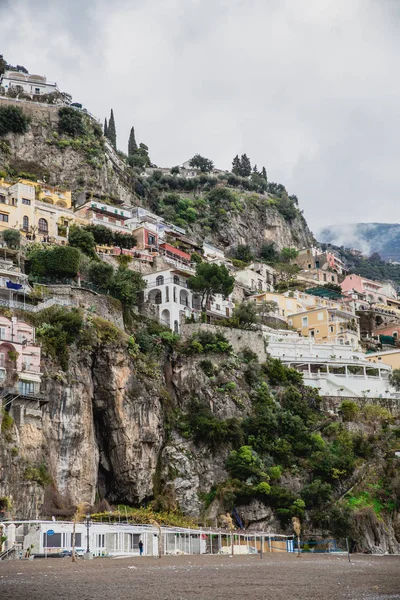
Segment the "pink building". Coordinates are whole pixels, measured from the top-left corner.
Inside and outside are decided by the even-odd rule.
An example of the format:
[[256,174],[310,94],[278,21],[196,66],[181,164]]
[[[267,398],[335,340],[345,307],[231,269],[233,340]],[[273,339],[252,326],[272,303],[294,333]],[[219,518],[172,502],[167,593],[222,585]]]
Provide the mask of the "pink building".
[[387,297],[385,293],[384,284],[374,281],[368,279],[354,274],[349,274],[341,284],[342,291],[348,293],[354,290],[356,292],[365,296],[368,303],[374,303],[387,304]]
[[40,367],[41,355],[41,348],[35,341],[35,328],[23,321],[18,321],[16,317],[9,319],[0,315],[0,387],[5,404],[13,398],[22,397],[34,398],[39,394],[41,379]]

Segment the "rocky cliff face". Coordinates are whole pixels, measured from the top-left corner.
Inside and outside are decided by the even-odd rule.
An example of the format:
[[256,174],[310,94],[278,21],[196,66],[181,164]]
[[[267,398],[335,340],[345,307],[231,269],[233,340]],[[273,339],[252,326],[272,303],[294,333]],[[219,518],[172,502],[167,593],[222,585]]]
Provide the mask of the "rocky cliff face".
[[[226,462],[231,448],[230,443],[212,447],[190,435],[182,417],[193,409],[193,398],[210,408],[214,416],[222,422],[247,416],[252,413],[251,369],[236,356],[212,356],[213,377],[204,374],[210,366],[205,358],[165,351],[157,360],[129,355],[123,335],[120,342],[104,343],[93,348],[74,348],[71,352],[68,373],[62,372],[53,360],[45,359],[42,393],[48,400],[40,419],[33,410],[22,425],[15,425],[0,437],[0,496],[12,499],[11,514],[17,517],[30,518],[66,514],[78,502],[94,503],[103,498],[114,504],[138,505],[155,497],[164,509],[179,508],[183,513],[213,524],[224,510],[224,502],[216,492],[210,497],[210,491],[227,480]],[[353,518],[352,527],[358,536],[358,548],[363,551],[398,552],[400,538],[399,517],[396,511],[379,519],[370,509],[363,509]],[[252,530],[286,531],[275,510],[258,496],[236,504],[241,517]],[[303,475],[282,475],[280,485],[297,496],[304,484]],[[362,472],[384,472],[381,456],[378,462],[370,462]],[[353,486],[357,473],[346,483]],[[312,523],[308,521],[307,530],[314,531]]]
[[[86,135],[76,138],[60,135],[58,127],[59,118],[57,106],[45,105],[0,98],[1,106],[7,104],[20,106],[31,122],[26,133],[22,135],[7,134],[0,145],[0,170],[15,176],[22,173],[29,173],[41,180],[44,176],[48,183],[65,187],[72,190],[75,202],[84,194],[108,198],[114,202],[129,205],[143,205],[157,211],[154,201],[154,195],[159,198],[173,189],[156,181],[152,189],[146,188],[146,180],[141,181],[137,171],[132,170],[118,155],[103,136],[93,135],[94,129],[100,125],[92,118],[84,114]],[[272,241],[279,250],[285,247],[303,247],[312,244],[314,239],[305,221],[300,214],[289,222],[274,207],[266,205],[266,197],[241,191],[241,211],[229,211],[229,219],[218,223],[216,229],[207,233],[201,222],[208,209],[199,210],[196,224],[184,223],[186,229],[200,242],[205,238],[229,251],[239,244],[248,244],[258,250],[264,242]],[[181,198],[198,198],[199,189],[188,193],[184,192]],[[140,198],[136,193],[138,187],[141,191]]]
[[[132,187],[131,174],[105,139],[83,139],[74,143],[71,139],[59,135],[58,128],[59,119],[58,114],[59,107],[28,102],[18,102],[14,100],[1,98],[1,106],[7,104],[20,106],[31,121],[26,133],[22,135],[9,134],[2,139],[7,143],[0,144],[0,170],[10,171],[17,174],[22,172],[34,174],[40,179],[45,175],[48,183],[65,187],[71,190],[76,198],[80,192],[91,193],[127,203],[133,202],[134,198]],[[85,117],[89,127],[95,122],[89,117]]]

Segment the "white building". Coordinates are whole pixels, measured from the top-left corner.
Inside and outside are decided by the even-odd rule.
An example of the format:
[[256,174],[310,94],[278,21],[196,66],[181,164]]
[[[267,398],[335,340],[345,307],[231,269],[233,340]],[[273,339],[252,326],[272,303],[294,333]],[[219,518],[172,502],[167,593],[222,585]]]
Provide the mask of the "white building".
[[[143,542],[143,554],[149,556],[159,556],[159,536],[161,532],[161,555],[202,554],[218,554],[230,552],[232,543],[231,533],[226,530],[206,528],[193,529],[180,527],[163,526],[160,531],[156,526],[142,524],[134,525],[124,521],[125,514],[119,514],[121,521],[113,523],[103,522],[92,522],[88,528],[82,523],[76,523],[75,546],[79,556],[85,555],[87,547],[94,557],[115,556],[139,556],[139,542]],[[3,547],[10,557],[22,558],[28,550],[31,555],[46,556],[72,550],[73,522],[37,521],[4,521],[3,526],[7,539]],[[278,547],[280,552],[284,551],[293,552],[292,537],[258,530],[253,532],[235,532],[235,554],[256,554],[262,543],[265,552],[274,552],[273,547]]]
[[253,293],[260,293],[264,291],[268,292],[272,292],[274,288],[274,283],[276,272],[272,267],[263,263],[252,263],[246,268],[234,273],[235,281],[243,286]]
[[6,71],[0,81],[0,85],[4,87],[6,92],[11,88],[19,86],[23,89],[24,93],[32,95],[40,95],[52,93],[58,90],[56,82],[51,82],[44,76],[23,73],[18,71]]
[[[185,270],[177,268],[172,268],[145,275],[146,287],[144,291],[144,299],[145,303],[157,307],[158,318],[161,323],[175,332],[179,334],[181,319],[184,317],[198,319],[201,313],[201,299],[200,295],[192,292],[188,287],[187,282],[189,275]],[[215,295],[206,308],[207,320],[210,322],[214,319],[230,317],[234,305],[230,298],[226,299],[219,295]]]
[[391,367],[381,363],[372,366],[363,353],[354,350],[349,346],[330,344],[318,344],[293,332],[264,328],[266,340],[268,344],[267,350],[274,358],[278,358],[286,365],[303,373],[305,384],[317,388],[322,396],[337,396],[363,398],[399,398],[400,396],[389,384],[389,377],[392,371]]

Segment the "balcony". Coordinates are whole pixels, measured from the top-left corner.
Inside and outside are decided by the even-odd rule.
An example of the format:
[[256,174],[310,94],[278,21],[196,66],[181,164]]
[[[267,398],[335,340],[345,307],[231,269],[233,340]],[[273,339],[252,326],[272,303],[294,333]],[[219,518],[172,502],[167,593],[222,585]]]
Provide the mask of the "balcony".
[[32,338],[30,339],[23,334],[19,334],[13,335],[6,330],[5,332],[0,327],[0,341],[10,342],[14,344],[30,345],[34,343],[34,341]]

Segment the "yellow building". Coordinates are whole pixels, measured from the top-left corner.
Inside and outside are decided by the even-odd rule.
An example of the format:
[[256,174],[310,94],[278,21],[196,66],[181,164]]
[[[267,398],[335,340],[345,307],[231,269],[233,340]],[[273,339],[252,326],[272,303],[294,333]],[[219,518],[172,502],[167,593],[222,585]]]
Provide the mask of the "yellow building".
[[286,318],[290,314],[294,314],[320,307],[342,310],[345,312],[352,312],[351,308],[348,304],[327,298],[318,296],[296,290],[283,293],[266,292],[261,294],[252,295],[252,299],[257,303],[265,301],[268,302],[275,302],[278,308],[277,311],[281,317]]
[[288,324],[296,329],[303,336],[308,337],[314,340],[318,343],[348,345],[357,348],[359,344],[359,334],[358,319],[349,309],[320,307],[316,307],[296,314],[288,315],[287,320]]
[[76,218],[71,208],[71,192],[58,190],[47,186],[26,180],[22,180],[15,184],[9,184],[0,180],[0,231],[6,229],[17,229],[30,240],[47,241],[59,243],[65,243],[68,237],[69,226],[74,222],[83,222],[84,220]]
[[40,201],[60,207],[70,209],[72,205],[72,195],[71,191],[49,185],[42,182],[33,182],[28,180],[20,179],[19,184],[34,186],[36,199]]
[[394,369],[400,369],[400,349],[396,349],[392,350],[384,351],[368,354],[364,355],[370,362],[379,363],[383,363],[390,366]]

